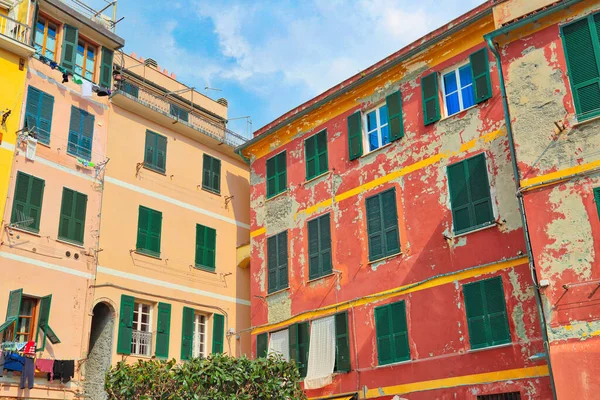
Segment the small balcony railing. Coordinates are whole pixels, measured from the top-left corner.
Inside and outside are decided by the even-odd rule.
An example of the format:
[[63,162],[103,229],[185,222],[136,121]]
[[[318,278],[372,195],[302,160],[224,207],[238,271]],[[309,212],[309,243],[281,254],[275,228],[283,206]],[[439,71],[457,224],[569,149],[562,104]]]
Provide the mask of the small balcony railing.
[[6,16],[0,14],[0,35],[8,37],[18,42],[28,45],[30,44],[30,27]]
[[138,85],[129,81],[115,81],[115,92],[123,94],[137,102],[171,117],[188,126],[204,134],[235,148],[244,144],[248,139],[226,128],[224,123],[214,121],[194,110],[187,108],[180,103],[176,103],[167,96]]
[[206,336],[206,335],[202,333],[198,332],[194,334],[193,341],[193,356],[194,358],[203,357],[205,356],[205,350],[206,342],[205,344]]
[[132,335],[132,339],[131,354],[135,355],[146,356],[150,356],[152,347],[152,332],[148,332],[136,330],[133,330]]

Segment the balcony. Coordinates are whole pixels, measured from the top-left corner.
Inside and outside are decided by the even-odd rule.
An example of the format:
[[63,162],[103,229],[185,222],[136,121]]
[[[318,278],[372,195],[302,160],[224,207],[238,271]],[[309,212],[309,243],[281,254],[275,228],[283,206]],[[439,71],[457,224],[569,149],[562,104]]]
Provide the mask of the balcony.
[[30,45],[30,39],[31,31],[30,27],[6,16],[0,14],[0,48],[1,48],[18,55],[22,57],[28,57],[34,54],[35,50]]
[[179,102],[163,93],[134,83],[130,81],[116,81],[114,90],[111,96],[112,102],[117,105],[178,132],[195,140],[233,156],[238,157],[234,152],[235,148],[245,143],[248,139],[226,128],[226,123],[215,120],[186,104]]

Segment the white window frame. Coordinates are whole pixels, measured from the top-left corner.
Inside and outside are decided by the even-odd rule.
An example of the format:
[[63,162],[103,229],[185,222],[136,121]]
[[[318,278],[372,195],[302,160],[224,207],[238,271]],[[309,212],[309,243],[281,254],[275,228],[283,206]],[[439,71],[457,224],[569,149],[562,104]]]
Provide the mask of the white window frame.
[[[383,144],[383,141],[381,129],[386,126],[388,126],[388,136],[389,134],[389,122],[382,126],[381,124],[380,115],[379,109],[387,105],[385,101],[369,109],[362,112],[363,135],[362,136],[363,143],[363,155],[376,151],[387,145],[391,143],[391,141],[386,144]],[[379,146],[373,150],[370,149],[369,136],[367,115],[374,111],[376,111],[377,130]]]
[[[442,89],[442,95],[444,106],[445,117],[449,117],[457,114],[467,109],[474,107],[476,103],[466,108],[464,106],[462,94],[462,90],[459,70],[463,67],[471,64],[469,59],[466,61],[461,63],[453,66],[443,71],[439,76],[440,82],[441,80],[440,86]],[[447,95],[446,94],[445,82],[444,77],[453,71],[456,77],[458,91],[459,103],[460,110],[453,114],[449,114],[448,107],[446,100]],[[470,86],[474,88],[474,82],[471,82]]]
[[[195,313],[193,327],[194,325],[193,335],[192,350],[192,354],[194,358],[203,357],[207,357],[207,336],[208,316],[204,314],[200,313]],[[203,344],[203,350],[200,349],[200,344]],[[197,340],[203,336],[203,340],[199,341]],[[202,322],[201,320],[205,320]]]
[[[140,356],[151,356],[152,350],[152,339],[153,317],[153,306],[152,304],[140,301],[134,301],[134,312],[137,311],[138,315],[137,322],[134,318],[133,323],[133,329],[134,334],[132,338],[132,350],[130,354]],[[146,346],[146,352],[141,351],[143,344],[134,341],[135,337],[135,332],[140,332],[147,333],[150,337],[150,339]],[[144,313],[148,315],[147,332],[141,329],[142,325],[142,321],[143,309],[144,306],[148,307],[148,313]]]

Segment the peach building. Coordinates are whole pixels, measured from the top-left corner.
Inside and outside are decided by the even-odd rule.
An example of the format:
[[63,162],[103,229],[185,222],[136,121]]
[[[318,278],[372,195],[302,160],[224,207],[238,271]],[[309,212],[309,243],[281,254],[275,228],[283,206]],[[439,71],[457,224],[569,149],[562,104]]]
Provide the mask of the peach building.
[[46,373],[36,373],[33,388],[20,389],[18,373],[4,375],[0,380],[2,396],[41,399],[75,398],[83,392],[82,374],[87,356],[94,279],[97,260],[103,178],[107,158],[106,151],[110,104],[108,95],[112,82],[112,60],[114,51],[122,47],[125,41],[114,33],[111,24],[99,18],[85,8],[76,9],[59,0],[37,0],[29,11],[29,26],[33,27],[32,45],[37,53],[29,60],[25,84],[19,90],[23,91],[23,111],[14,150],[0,240],[0,265],[6,276],[0,280],[0,309],[8,309],[0,327],[3,343],[36,341],[36,358],[57,361],[73,361],[74,375],[70,382],[48,381]]
[[117,362],[151,358],[185,360],[218,352],[238,356],[250,352],[250,334],[241,332],[250,326],[249,253],[249,167],[233,150],[246,140],[227,129],[227,100],[221,99],[215,101],[177,81],[175,75],[159,67],[155,61],[115,52],[115,88],[111,96],[108,123],[107,163],[103,190],[97,274],[94,286],[94,302],[89,357],[85,368],[89,396],[98,396],[106,369]]

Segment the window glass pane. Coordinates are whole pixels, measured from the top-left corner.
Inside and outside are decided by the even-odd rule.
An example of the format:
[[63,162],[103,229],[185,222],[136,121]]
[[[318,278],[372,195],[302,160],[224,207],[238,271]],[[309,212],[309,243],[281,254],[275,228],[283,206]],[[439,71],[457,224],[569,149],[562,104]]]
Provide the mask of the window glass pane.
[[448,94],[456,92],[458,88],[457,86],[456,77],[455,71],[452,72],[445,75],[444,76],[444,80],[445,94],[448,95]]
[[379,146],[378,134],[377,130],[374,130],[374,131],[368,134],[369,144],[370,151],[372,151],[380,147]]
[[468,86],[468,87],[461,89],[463,104],[464,109],[471,107],[476,104],[475,103],[474,94],[474,90],[472,85]]
[[448,96],[446,96],[446,102],[448,110],[448,115],[452,115],[460,111],[460,107],[458,91]]
[[387,105],[384,106],[379,108],[380,124],[382,126],[388,124],[388,120]]
[[17,332],[24,333],[28,333],[30,332],[30,328],[31,318],[19,318],[19,323],[17,328]]
[[45,26],[43,21],[38,21],[36,29],[36,34],[35,38],[36,50],[40,50],[41,51],[43,45],[44,37],[44,32]]
[[471,84],[472,84],[471,65],[469,64],[464,66],[459,69],[460,81],[461,87],[463,88]]
[[376,111],[373,111],[367,114],[367,129],[369,133],[377,128],[377,120]]
[[388,125],[385,125],[385,126],[381,128],[382,144],[382,146],[386,144],[390,143],[389,136],[389,129]]
[[32,316],[35,302],[34,300],[24,299],[22,301],[20,313],[21,316]]

